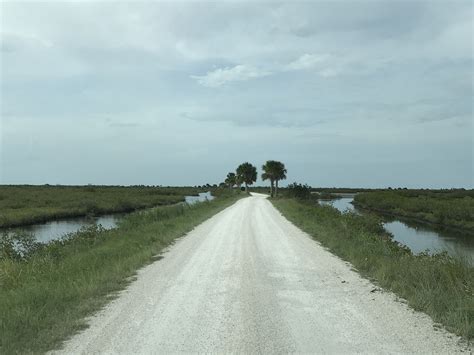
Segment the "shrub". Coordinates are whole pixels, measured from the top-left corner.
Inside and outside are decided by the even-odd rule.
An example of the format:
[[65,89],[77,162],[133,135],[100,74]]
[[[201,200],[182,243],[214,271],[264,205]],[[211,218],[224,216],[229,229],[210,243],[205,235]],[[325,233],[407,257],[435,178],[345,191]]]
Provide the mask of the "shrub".
[[288,185],[287,190],[287,195],[290,197],[294,197],[300,199],[309,199],[311,196],[311,188],[309,185],[305,184],[300,184],[295,182],[293,183]]

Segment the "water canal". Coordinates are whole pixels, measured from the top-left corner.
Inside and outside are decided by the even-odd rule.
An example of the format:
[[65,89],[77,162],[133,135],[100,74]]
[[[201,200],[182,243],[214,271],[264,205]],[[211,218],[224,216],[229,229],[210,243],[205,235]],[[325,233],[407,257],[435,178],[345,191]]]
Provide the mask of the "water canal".
[[[414,254],[426,251],[433,253],[445,251],[454,256],[467,258],[474,265],[474,237],[460,231],[446,230],[439,230],[429,225],[399,219],[394,217],[378,214],[376,214],[382,218],[385,229],[393,235],[393,239],[410,248]],[[325,205],[330,205],[342,212],[347,211],[351,211],[361,214],[369,213],[356,207],[352,204],[354,196],[345,195],[344,197],[332,200],[319,200],[320,204]]]
[[[93,217],[83,217],[52,221],[45,223],[9,228],[2,231],[9,233],[22,232],[26,232],[33,235],[36,241],[42,243],[46,243],[52,240],[60,239],[67,234],[76,232],[82,228],[94,224],[100,225],[106,229],[111,229],[116,227],[120,219],[129,214],[130,213],[118,213]],[[205,192],[195,196],[185,196],[185,203],[192,205],[196,203],[213,200],[214,198],[210,192]]]

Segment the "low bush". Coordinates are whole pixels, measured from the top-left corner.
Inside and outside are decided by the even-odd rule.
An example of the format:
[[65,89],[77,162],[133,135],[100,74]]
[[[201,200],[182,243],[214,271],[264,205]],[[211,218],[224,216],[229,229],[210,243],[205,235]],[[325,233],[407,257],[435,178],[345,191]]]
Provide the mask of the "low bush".
[[294,182],[294,183],[288,185],[285,191],[286,192],[286,196],[306,200],[311,198],[311,188],[310,186],[306,184],[302,184]]

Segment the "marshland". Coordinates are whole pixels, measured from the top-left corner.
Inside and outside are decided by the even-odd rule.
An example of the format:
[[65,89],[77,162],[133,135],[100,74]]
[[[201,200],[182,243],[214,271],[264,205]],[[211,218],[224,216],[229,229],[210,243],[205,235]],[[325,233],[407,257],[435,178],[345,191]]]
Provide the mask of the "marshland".
[[470,353],[474,352],[474,298],[473,53],[474,8],[471,0],[440,1],[344,0],[337,1],[219,2],[189,1],[2,1],[0,15],[0,354],[153,353]]

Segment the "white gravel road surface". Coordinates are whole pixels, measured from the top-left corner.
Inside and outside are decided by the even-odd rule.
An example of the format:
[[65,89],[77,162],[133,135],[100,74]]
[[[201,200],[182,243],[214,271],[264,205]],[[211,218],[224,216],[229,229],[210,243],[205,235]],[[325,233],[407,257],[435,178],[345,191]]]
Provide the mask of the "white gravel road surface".
[[164,258],[142,269],[133,283],[103,310],[90,319],[90,327],[64,344],[63,353],[141,353],[211,352],[280,353],[297,352],[346,354],[351,353],[450,353],[462,351],[457,337],[433,328],[433,323],[428,316],[410,310],[390,293],[375,291],[376,287],[353,271],[349,265],[326,250],[289,222],[260,194],[239,201],[199,226],[182,238],[164,254]]

